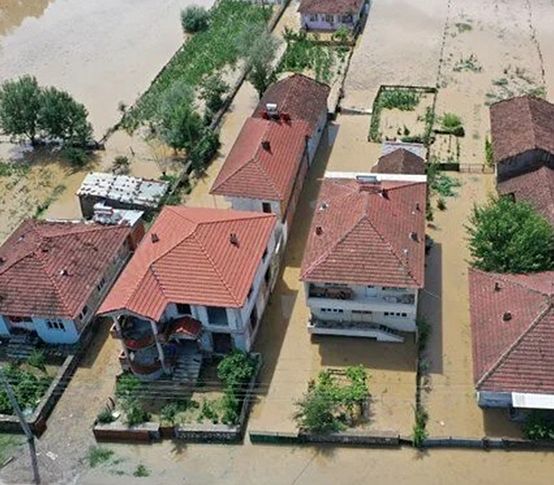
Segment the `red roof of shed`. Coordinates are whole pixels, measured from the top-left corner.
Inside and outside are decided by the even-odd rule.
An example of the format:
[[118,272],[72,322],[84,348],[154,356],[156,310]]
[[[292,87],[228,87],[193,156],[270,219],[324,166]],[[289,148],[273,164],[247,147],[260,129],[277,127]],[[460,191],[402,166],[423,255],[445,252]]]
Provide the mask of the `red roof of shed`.
[[477,390],[503,392],[554,393],[554,309],[552,301],[554,294],[554,272],[519,275],[488,273],[472,268],[469,273],[470,307],[472,333],[474,378]]
[[322,184],[301,269],[301,279],[307,281],[355,284],[373,284],[386,286],[422,288],[424,284],[426,182],[383,181],[371,184],[361,183],[355,179],[325,178]]
[[[98,311],[104,313],[127,311],[158,321],[169,303],[177,303],[239,308],[244,305],[256,271],[260,263],[275,224],[275,215],[261,213],[179,206],[165,206],[137,249],[133,257]],[[231,234],[236,235],[236,245],[231,240]]]
[[298,10],[300,13],[313,14],[354,14],[359,12],[366,0],[301,0],[300,5]]
[[93,223],[87,223],[39,221],[31,219],[23,222],[5,242],[0,248],[0,314],[27,317],[31,316],[74,319],[78,315],[131,232],[131,227],[122,225],[110,226]]

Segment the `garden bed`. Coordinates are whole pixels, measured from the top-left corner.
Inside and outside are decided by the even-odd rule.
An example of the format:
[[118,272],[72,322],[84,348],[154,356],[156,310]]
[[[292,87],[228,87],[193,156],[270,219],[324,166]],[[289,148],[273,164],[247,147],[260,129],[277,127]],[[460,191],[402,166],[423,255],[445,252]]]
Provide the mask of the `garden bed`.
[[164,438],[174,438],[189,442],[236,442],[242,439],[249,411],[251,395],[261,366],[261,358],[257,353],[250,356],[236,351],[219,362],[204,366],[197,384],[189,388],[183,386],[170,388],[165,385],[158,387],[160,381],[151,384],[138,382],[130,375],[121,376],[117,384],[115,406],[101,411],[94,425],[94,434],[98,440],[131,441],[140,441]]
[[384,139],[421,143],[428,145],[431,141],[434,118],[434,106],[437,89],[431,87],[387,86],[381,86],[373,104],[368,140],[374,142],[380,142]]

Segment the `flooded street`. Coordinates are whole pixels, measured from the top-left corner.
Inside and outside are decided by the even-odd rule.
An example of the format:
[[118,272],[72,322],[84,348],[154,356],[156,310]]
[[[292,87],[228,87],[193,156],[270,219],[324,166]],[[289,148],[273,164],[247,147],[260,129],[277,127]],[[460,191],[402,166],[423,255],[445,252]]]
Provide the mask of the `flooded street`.
[[180,9],[192,3],[210,7],[214,0],[158,0],[0,0],[0,81],[26,74],[35,75],[40,83],[66,90],[87,107],[97,138],[119,120],[118,103],[132,104],[139,94],[146,90],[151,81],[179,47],[183,39],[179,16]]

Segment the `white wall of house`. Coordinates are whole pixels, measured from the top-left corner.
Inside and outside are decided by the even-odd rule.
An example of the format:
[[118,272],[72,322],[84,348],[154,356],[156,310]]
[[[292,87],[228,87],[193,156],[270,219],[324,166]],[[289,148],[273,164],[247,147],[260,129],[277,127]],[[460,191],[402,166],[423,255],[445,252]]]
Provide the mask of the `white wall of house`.
[[[258,320],[260,320],[265,309],[269,295],[269,291],[265,282],[265,275],[272,262],[276,248],[276,236],[272,234],[269,240],[265,257],[261,259],[254,276],[251,294],[242,308],[225,308],[227,323],[222,325],[209,319],[208,307],[200,305],[190,305],[190,315],[202,323],[204,331],[199,343],[204,351],[213,351],[211,333],[228,333],[232,335],[234,346],[241,350],[249,351],[256,333],[251,332],[250,321],[250,316],[253,310],[257,312]],[[169,304],[161,317],[161,322],[180,316],[176,304]]]
[[71,344],[75,343],[79,340],[80,334],[74,321],[69,319],[45,318],[37,318],[33,318],[34,327],[38,335],[44,342],[52,344]]
[[342,26],[352,29],[356,26],[361,16],[361,12],[351,15],[321,14],[311,14],[301,13],[301,19],[303,28],[306,28],[312,30],[335,30]]
[[[374,323],[384,325],[398,331],[411,332],[416,331],[416,322],[418,294],[416,289],[408,288],[393,288],[370,286],[328,284],[314,283],[313,285],[318,288],[341,288],[352,291],[352,299],[343,299],[310,296],[310,283],[305,282],[305,288],[307,303],[314,317],[325,321]],[[411,298],[411,302],[394,301],[394,299]]]

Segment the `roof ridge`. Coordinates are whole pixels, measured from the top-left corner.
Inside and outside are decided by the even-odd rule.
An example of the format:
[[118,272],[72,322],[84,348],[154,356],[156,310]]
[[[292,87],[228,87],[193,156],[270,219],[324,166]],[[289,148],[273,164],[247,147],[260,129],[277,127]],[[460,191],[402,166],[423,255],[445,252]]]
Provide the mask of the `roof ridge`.
[[203,251],[211,265],[214,271],[218,276],[224,286],[227,290],[230,296],[234,299],[236,304],[239,304],[238,298],[233,292],[229,286],[227,282],[217,267],[215,263],[199,238],[192,234],[192,236],[196,241],[199,245],[202,251]]
[[46,268],[44,264],[43,259],[39,257],[33,252],[27,256],[29,256],[36,261],[40,266],[42,270],[50,281],[57,295],[58,299],[61,303],[61,305],[64,309],[67,315],[74,317],[71,314],[64,298],[62,298],[62,292],[53,276]]
[[524,283],[517,280],[512,280],[506,277],[506,275],[519,276],[523,276],[534,275],[549,272],[554,272],[554,271],[549,271],[533,273],[516,274],[506,273],[498,273],[488,272],[478,269],[477,270],[489,276],[494,275],[503,282],[511,284],[518,286],[523,289],[536,293],[547,298],[552,296],[552,294],[545,293]]
[[529,326],[522,333],[500,356],[482,376],[477,382],[475,387],[478,388],[504,363],[509,356],[519,345],[522,341],[540,322],[554,306],[550,298],[545,307],[537,316]]

